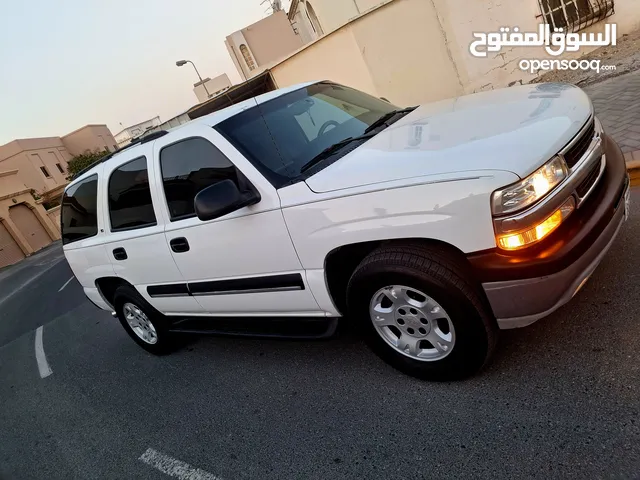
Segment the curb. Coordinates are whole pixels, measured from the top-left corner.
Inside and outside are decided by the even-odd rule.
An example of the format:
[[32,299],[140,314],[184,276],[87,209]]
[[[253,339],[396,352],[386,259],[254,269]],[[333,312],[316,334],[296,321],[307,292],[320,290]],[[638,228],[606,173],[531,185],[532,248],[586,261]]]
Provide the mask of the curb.
[[626,163],[627,169],[633,186],[640,185],[640,150],[635,151],[627,153],[624,156]]

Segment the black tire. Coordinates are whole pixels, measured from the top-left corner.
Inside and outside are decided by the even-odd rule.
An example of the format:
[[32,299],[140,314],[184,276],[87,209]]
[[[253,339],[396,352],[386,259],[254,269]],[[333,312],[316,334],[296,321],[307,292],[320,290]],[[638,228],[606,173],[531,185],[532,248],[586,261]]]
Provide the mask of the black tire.
[[[409,244],[382,246],[368,255],[355,270],[349,282],[347,293],[349,312],[359,323],[372,350],[386,362],[406,374],[426,380],[439,381],[458,380],[475,374],[487,364],[497,344],[498,332],[497,324],[484,297],[475,283],[463,260],[446,247]],[[455,330],[455,342],[449,354],[442,359],[431,361],[418,360],[399,352],[385,341],[375,328],[369,312],[371,299],[377,290],[391,285],[402,285],[416,289],[428,295],[441,305],[447,313]]]
[[[177,348],[176,337],[169,332],[169,323],[166,317],[153,308],[133,287],[127,286],[122,286],[117,288],[114,297],[114,305],[116,313],[123,327],[129,335],[137,344],[150,353],[157,355],[164,355],[170,353]],[[153,344],[146,342],[136,334],[127,321],[124,312],[124,304],[131,303],[140,309],[147,317],[155,329],[157,338],[157,342]]]

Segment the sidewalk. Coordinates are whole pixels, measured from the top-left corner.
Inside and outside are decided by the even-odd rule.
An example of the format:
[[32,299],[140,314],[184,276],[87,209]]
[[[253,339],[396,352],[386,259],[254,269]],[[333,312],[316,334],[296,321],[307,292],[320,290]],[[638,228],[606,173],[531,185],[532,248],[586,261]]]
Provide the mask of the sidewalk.
[[634,72],[612,78],[599,83],[590,85],[584,88],[591,98],[596,112],[604,127],[606,132],[614,138],[621,148],[627,162],[636,161],[640,162],[640,69]]

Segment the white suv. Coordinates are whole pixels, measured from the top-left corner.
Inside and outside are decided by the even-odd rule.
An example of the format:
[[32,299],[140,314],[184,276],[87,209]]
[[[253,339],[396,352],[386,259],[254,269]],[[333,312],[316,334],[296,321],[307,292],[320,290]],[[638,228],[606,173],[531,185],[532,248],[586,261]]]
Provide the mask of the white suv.
[[486,92],[404,110],[348,87],[319,81],[271,92],[195,120],[172,131],[152,134],[84,171],[66,188],[62,205],[62,227],[65,256],[89,299],[99,307],[115,313],[131,337],[150,353],[166,353],[174,347],[175,330],[184,330],[185,320],[198,319],[198,326],[261,317],[262,326],[283,318],[331,320],[343,316],[359,325],[373,349],[386,361],[410,375],[437,380],[461,378],[477,372],[491,357],[499,329],[526,326],[566,304],[591,275],[618,233],[628,208],[628,177],[620,150],[604,132],[584,91],[570,85],[546,84]]

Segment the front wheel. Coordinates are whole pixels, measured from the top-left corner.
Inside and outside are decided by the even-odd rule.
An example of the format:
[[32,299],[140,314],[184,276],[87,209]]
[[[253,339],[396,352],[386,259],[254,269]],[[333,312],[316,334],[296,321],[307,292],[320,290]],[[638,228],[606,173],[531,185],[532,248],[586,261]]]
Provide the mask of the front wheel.
[[359,321],[369,345],[386,362],[405,373],[423,379],[441,381],[461,379],[477,372],[487,363],[493,352],[497,339],[497,326],[460,260],[446,248],[417,245],[385,246],[373,252],[361,262],[349,282],[348,291],[349,310]]

